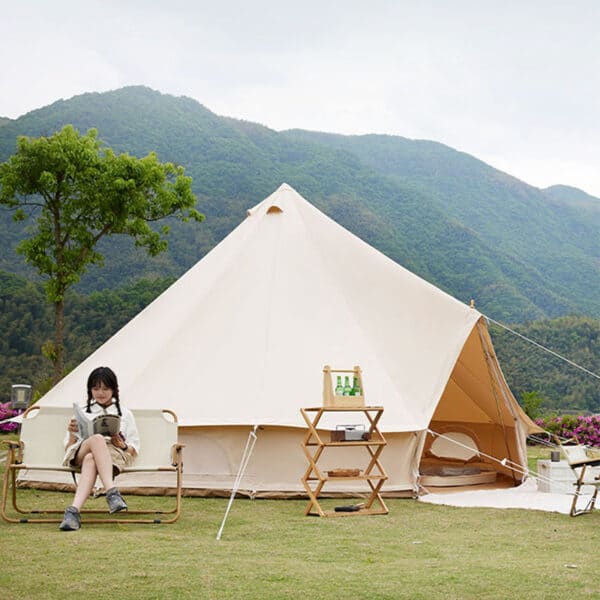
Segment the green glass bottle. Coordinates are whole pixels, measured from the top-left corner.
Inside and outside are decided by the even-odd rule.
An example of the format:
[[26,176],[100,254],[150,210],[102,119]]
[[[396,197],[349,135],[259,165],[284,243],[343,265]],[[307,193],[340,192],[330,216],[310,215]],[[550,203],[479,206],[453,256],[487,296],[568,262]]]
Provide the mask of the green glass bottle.
[[341,376],[337,376],[337,384],[335,390],[335,395],[343,395],[344,389],[342,385],[342,383]]
[[343,395],[345,396],[349,396],[352,388],[351,387],[349,381],[349,377],[347,376],[345,376],[345,378],[343,390]]
[[353,379],[353,385],[351,393],[351,395],[356,396],[360,396],[362,392],[359,383],[358,377],[355,376]]

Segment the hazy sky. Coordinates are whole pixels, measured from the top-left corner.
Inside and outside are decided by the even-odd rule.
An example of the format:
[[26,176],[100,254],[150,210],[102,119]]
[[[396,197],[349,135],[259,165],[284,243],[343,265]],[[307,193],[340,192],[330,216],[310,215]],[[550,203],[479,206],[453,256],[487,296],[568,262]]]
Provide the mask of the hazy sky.
[[297,2],[273,0],[0,0],[1,115],[15,118],[31,110],[84,92],[108,90],[139,83],[162,92],[192,97],[217,114],[259,122],[274,129],[299,128],[348,134],[383,133],[438,141],[471,154],[537,187],[559,183],[574,185],[600,198],[600,0],[304,0]]

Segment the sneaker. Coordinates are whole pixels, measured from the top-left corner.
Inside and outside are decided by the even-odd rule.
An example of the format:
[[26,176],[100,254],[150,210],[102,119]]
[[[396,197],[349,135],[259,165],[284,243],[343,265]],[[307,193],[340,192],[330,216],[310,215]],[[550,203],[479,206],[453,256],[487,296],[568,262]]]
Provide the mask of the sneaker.
[[116,487],[114,487],[106,492],[106,498],[108,505],[110,514],[117,512],[128,509],[127,505]]
[[75,506],[70,506],[65,509],[62,523],[59,525],[59,529],[65,531],[72,531],[80,529],[81,523],[81,518],[79,510]]

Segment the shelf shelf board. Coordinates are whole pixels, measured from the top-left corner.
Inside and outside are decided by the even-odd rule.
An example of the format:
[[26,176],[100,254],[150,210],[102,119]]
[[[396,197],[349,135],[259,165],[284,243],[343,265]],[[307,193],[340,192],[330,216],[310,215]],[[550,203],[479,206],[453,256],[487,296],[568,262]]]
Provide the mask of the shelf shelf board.
[[322,478],[314,477],[310,477],[306,478],[306,481],[334,481],[349,480],[376,481],[382,480],[384,481],[388,479],[388,476],[378,475],[359,475],[357,476],[325,476]]
[[[367,508],[356,511],[348,512],[337,512],[333,510],[327,510],[323,511],[324,517],[344,517],[366,515],[383,515],[388,514],[389,510],[379,509],[372,509],[374,508],[366,509]],[[318,513],[312,511],[307,514],[310,516],[322,516]]]
[[377,446],[386,445],[386,441],[380,440],[358,440],[354,441],[327,442],[322,443],[326,447],[336,447],[359,446]]
[[316,407],[311,407],[302,409],[305,411],[321,411],[319,410],[330,412],[348,412],[371,411],[383,411],[383,406],[371,406],[349,407],[323,406]]

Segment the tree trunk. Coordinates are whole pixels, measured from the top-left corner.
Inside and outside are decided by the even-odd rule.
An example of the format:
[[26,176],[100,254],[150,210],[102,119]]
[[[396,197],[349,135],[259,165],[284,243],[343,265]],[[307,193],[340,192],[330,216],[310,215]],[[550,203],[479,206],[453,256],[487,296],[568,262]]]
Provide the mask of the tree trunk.
[[55,303],[55,343],[54,370],[53,383],[56,384],[60,381],[63,375],[64,365],[64,346],[63,342],[64,336],[64,299],[62,299]]

